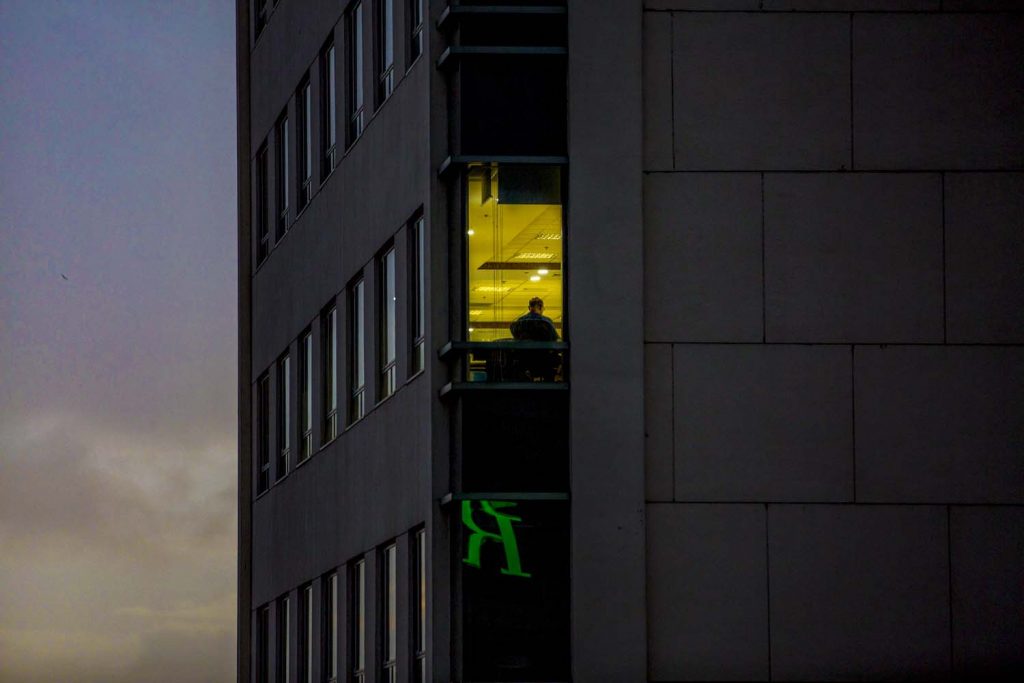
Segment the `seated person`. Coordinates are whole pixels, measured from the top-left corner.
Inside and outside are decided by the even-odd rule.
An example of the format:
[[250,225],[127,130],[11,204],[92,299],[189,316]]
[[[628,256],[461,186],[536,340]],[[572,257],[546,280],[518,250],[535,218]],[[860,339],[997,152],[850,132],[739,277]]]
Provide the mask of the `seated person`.
[[[544,301],[538,297],[533,297],[529,302],[529,312],[521,316],[510,325],[510,330],[514,338],[519,341],[531,341],[554,342],[559,340],[558,334],[551,319],[543,315]],[[553,382],[561,361],[558,351],[539,350],[516,351],[520,361],[518,364],[522,380]]]

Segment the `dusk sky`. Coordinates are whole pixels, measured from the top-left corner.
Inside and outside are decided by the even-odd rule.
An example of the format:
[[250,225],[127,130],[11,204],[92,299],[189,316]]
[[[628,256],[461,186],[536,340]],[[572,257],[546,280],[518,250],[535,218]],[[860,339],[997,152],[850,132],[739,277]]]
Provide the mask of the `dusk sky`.
[[0,682],[224,682],[234,680],[236,502],[236,272],[234,2],[119,0],[92,1],[0,0],[0,454]]

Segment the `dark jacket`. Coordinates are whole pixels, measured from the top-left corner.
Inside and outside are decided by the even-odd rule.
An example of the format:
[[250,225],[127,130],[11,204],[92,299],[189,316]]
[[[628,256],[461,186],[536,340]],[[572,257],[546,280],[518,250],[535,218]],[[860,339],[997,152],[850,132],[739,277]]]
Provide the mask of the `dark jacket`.
[[514,338],[521,341],[558,341],[558,334],[551,319],[538,313],[530,312],[516,319],[510,326],[510,330]]

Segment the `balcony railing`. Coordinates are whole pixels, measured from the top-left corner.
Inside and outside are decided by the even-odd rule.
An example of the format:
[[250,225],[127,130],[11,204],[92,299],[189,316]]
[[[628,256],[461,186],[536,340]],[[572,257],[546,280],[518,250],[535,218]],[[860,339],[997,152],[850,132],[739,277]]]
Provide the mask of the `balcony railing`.
[[450,341],[439,350],[439,358],[451,367],[451,382],[441,391],[488,389],[562,389],[567,388],[568,376],[569,346],[566,342],[509,341],[486,342]]

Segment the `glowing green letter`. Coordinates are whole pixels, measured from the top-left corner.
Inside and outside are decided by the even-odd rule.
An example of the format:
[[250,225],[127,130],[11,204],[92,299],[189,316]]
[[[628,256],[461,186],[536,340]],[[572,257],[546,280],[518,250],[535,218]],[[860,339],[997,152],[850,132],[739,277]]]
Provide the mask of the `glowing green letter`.
[[472,501],[465,499],[462,503],[462,521],[473,533],[469,536],[467,544],[467,557],[462,561],[477,568],[481,567],[480,561],[481,547],[485,540],[492,540],[501,543],[504,549],[507,567],[500,570],[502,574],[514,576],[527,577],[532,575],[522,571],[515,532],[511,522],[519,522],[522,518],[497,511],[501,508],[515,507],[516,502],[480,500],[480,509],[495,519],[499,533],[485,531],[478,526],[473,519]]

